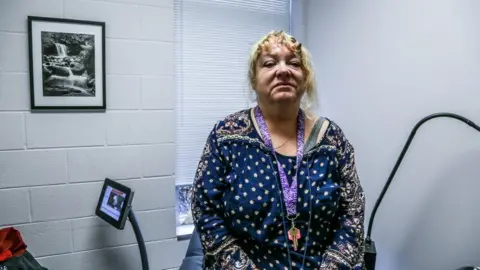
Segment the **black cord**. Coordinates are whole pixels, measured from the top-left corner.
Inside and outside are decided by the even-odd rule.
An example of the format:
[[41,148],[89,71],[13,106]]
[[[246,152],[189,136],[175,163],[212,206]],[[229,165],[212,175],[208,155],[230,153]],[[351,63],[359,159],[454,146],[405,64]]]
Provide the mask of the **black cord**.
[[385,185],[379,197],[376,202],[370,217],[367,234],[366,240],[367,244],[371,242],[371,235],[373,224],[374,218],[379,206],[383,199],[388,188],[391,183],[393,178],[401,163],[416,133],[421,126],[426,122],[432,119],[437,118],[444,117],[456,119],[463,122],[473,128],[480,132],[480,127],[470,120],[462,116],[456,114],[450,113],[437,113],[429,115],[422,119],[416,124],[411,132],[405,145]]
[[149,270],[149,266],[147,253],[144,240],[137,221],[132,209],[131,208],[128,214],[128,215],[138,243],[141,258],[142,266],[142,270]]
[[373,224],[374,219],[379,206],[383,199],[406,153],[416,133],[421,126],[426,122],[432,119],[437,118],[444,117],[456,119],[468,125],[476,130],[480,132],[480,127],[474,123],[470,120],[462,116],[456,114],[450,113],[437,113],[426,116],[422,119],[415,125],[410,134],[407,141],[404,146],[402,151],[395,164],[385,185],[384,186],[382,191],[373,208],[368,225],[367,236],[365,240],[365,251],[364,258],[366,269],[371,270],[375,270],[376,258],[377,253],[376,251],[375,242],[371,239],[371,235]]

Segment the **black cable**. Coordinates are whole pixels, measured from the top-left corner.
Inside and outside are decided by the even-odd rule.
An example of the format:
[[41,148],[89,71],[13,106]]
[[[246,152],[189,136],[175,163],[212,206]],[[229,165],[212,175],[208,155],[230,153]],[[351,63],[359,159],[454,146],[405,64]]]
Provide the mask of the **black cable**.
[[148,256],[147,255],[145,244],[144,240],[142,235],[137,221],[132,209],[129,210],[128,216],[132,225],[138,244],[140,252],[141,259],[142,265],[142,270],[149,270]]
[[462,116],[456,114],[450,113],[435,113],[427,116],[420,120],[414,127],[409,136],[407,141],[404,146],[402,151],[395,164],[386,183],[383,188],[381,193],[375,204],[371,214],[368,226],[366,241],[366,247],[365,260],[368,270],[375,270],[376,251],[374,241],[371,240],[371,235],[373,224],[374,219],[379,206],[383,199],[406,153],[416,133],[421,126],[426,122],[432,119],[437,118],[444,117],[456,119],[463,122],[473,128],[480,132],[480,127],[474,123],[470,120]]

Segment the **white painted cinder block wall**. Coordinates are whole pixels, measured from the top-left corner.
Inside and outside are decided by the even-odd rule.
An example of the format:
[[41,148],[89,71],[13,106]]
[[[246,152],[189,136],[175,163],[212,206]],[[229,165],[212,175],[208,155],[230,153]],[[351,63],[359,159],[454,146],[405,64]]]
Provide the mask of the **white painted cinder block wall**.
[[[447,0],[351,1],[308,0],[305,7],[306,21],[305,36],[316,66],[322,113],[338,122],[356,148],[358,171],[367,195],[367,219],[375,202],[413,126],[422,118],[432,113],[449,112],[460,114],[480,125],[480,2],[476,0],[451,1]],[[372,235],[377,244],[378,258],[377,269],[400,270],[455,270],[464,265],[480,265],[480,216],[478,191],[480,187],[480,133],[458,121],[443,118],[430,121],[421,127],[404,159],[376,216]]]
[[[175,225],[174,174],[175,121],[174,110],[174,53],[173,0],[115,0],[103,1],[79,0],[0,0],[0,226],[14,226],[20,230],[29,249],[40,263],[51,270],[120,269],[139,269],[141,265],[133,231],[129,225],[124,231],[117,231],[94,216],[95,206],[104,178],[109,177],[130,186],[136,191],[134,205],[147,245],[151,269],[166,269],[178,267],[188,242],[177,242]],[[63,113],[33,114],[29,112],[29,90],[27,28],[27,15],[105,21],[106,27],[107,113]]]

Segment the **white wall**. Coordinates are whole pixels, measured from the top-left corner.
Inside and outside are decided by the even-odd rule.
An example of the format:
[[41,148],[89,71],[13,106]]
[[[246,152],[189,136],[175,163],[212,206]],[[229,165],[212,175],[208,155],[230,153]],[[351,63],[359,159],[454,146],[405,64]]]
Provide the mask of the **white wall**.
[[[104,178],[108,177],[128,185],[136,191],[134,206],[146,241],[152,270],[178,267],[188,242],[177,242],[175,224],[174,176],[174,138],[175,134],[173,61],[174,57],[173,30],[173,0],[117,0],[101,1],[79,0],[0,0],[0,226],[14,226],[20,230],[29,249],[42,264],[51,270],[60,269],[76,270],[93,269],[139,269],[140,261],[133,231],[129,226],[123,231],[117,231],[94,216],[94,209]],[[106,21],[107,113],[73,113],[33,114],[29,112],[29,90],[27,28],[27,15]]]
[[[432,113],[446,111],[460,114],[480,124],[480,2],[474,0],[454,1],[436,0],[410,1],[334,1],[313,0],[305,2],[307,44],[312,52],[318,75],[322,112],[338,122],[356,148],[359,173],[367,194],[368,216],[413,126],[422,118]],[[461,122],[444,118],[430,121],[422,127],[411,146],[376,217],[373,229],[373,239],[377,242],[378,256],[377,269],[399,269],[414,270],[421,269],[452,270],[468,264],[480,264],[480,233],[478,229],[480,218],[478,190],[480,186],[480,134]]]

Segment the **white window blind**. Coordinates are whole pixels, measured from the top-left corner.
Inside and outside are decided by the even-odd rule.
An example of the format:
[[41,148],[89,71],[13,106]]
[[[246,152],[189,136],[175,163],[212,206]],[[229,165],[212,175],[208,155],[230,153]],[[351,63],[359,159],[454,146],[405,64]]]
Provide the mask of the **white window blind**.
[[281,30],[290,31],[290,0],[175,0],[175,37],[176,89],[177,93],[176,106],[176,180],[177,184],[191,184],[194,178],[198,162],[208,135],[216,121],[233,112],[247,108],[251,106],[247,73],[248,58],[251,47],[256,41],[271,30]]

